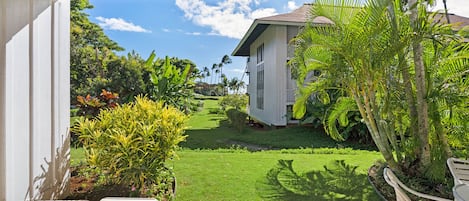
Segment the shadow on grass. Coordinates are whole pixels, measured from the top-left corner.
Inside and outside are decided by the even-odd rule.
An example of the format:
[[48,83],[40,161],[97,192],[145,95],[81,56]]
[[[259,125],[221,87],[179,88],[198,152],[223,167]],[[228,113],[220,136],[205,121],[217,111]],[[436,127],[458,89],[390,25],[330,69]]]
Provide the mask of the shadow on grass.
[[371,186],[368,182],[366,174],[358,174],[356,170],[358,166],[347,165],[343,160],[337,160],[331,163],[328,167],[324,166],[324,171],[312,171],[301,174],[297,173],[292,167],[293,160],[279,160],[277,166],[271,169],[263,179],[257,182],[256,189],[259,195],[265,200],[279,200],[286,201],[309,200],[381,200],[373,190]]

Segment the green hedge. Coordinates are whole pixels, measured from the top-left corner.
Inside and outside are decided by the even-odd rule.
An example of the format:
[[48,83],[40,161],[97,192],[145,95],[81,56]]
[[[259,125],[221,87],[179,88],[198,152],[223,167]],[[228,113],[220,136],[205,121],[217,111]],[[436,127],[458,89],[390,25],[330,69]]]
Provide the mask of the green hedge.
[[227,116],[231,124],[240,132],[242,132],[244,129],[246,125],[246,119],[248,115],[247,114],[236,109],[230,109],[226,111]]

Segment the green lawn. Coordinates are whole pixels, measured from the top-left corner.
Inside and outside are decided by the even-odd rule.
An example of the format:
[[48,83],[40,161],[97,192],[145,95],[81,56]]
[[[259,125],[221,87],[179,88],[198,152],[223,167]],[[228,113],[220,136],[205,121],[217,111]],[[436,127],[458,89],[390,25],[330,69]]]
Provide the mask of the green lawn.
[[[365,147],[348,143],[337,143],[320,131],[311,128],[297,127],[281,129],[270,129],[260,130],[248,129],[243,133],[239,133],[228,126],[223,115],[209,114],[208,109],[217,107],[217,100],[204,100],[204,109],[200,112],[193,114],[188,123],[189,127],[186,133],[188,136],[187,141],[181,144],[182,149],[177,152],[179,158],[169,162],[174,168],[178,183],[177,192],[177,200],[187,201],[206,200],[262,200],[261,195],[266,192],[261,190],[261,183],[266,180],[266,176],[270,169],[275,168],[279,159],[293,160],[293,167],[300,174],[315,170],[324,170],[324,166],[336,160],[344,160],[346,164],[357,166],[355,181],[348,182],[351,188],[360,184],[365,185],[359,197],[346,198],[336,200],[380,200],[372,190],[372,187],[366,183],[366,169],[372,165],[375,160],[382,158],[379,152],[356,149]],[[227,149],[237,142],[259,145],[265,147],[275,148],[280,150],[275,150],[256,152],[250,152],[244,149]],[[71,149],[72,166],[78,164],[84,159],[83,149]],[[293,196],[282,200],[298,200],[298,195]],[[330,189],[319,189],[327,194]],[[318,200],[311,197],[306,200]],[[319,200],[332,200],[324,198]]]
[[261,145],[266,147],[282,149],[281,148],[331,147],[351,147],[359,149],[369,149],[369,147],[357,143],[337,142],[328,137],[322,130],[310,127],[293,127],[277,129],[275,128],[258,129],[246,128],[244,132],[240,133],[234,129],[230,127],[224,115],[218,114],[210,114],[208,111],[219,108],[217,100],[210,100],[208,99],[204,101],[204,109],[192,115],[188,123],[188,129],[186,133],[188,136],[186,141],[180,144],[183,147],[193,149],[207,149],[230,148],[233,141]]
[[[178,152],[181,159],[173,161],[174,169],[178,180],[177,196],[177,200],[185,200],[189,201],[204,200],[225,200],[230,201],[261,200],[260,194],[256,192],[256,187],[261,179],[262,180],[271,168],[275,167],[279,159],[294,160],[294,166],[297,171],[302,172],[314,170],[323,170],[323,166],[334,160],[344,160],[347,164],[360,166],[357,171],[361,176],[363,182],[367,182],[365,177],[367,168],[380,156],[377,152],[363,151],[353,151],[348,154],[290,154],[279,151],[261,152],[228,153],[221,151],[196,151],[184,150]],[[372,190],[370,185],[366,190],[369,194],[363,196],[371,200],[379,200]]]

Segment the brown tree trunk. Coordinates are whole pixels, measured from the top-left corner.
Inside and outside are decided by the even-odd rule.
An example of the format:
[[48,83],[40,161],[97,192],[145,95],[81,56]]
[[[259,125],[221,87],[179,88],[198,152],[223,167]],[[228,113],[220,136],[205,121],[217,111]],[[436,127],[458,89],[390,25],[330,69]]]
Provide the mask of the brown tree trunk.
[[409,5],[411,9],[410,19],[412,27],[414,31],[417,35],[412,44],[414,60],[415,70],[416,96],[417,101],[418,119],[418,136],[420,143],[420,168],[424,168],[429,166],[431,158],[430,151],[430,147],[428,138],[429,130],[429,126],[428,105],[426,97],[427,95],[426,78],[425,71],[426,71],[423,60],[423,47],[421,43],[417,24],[418,22],[418,9],[417,0],[409,0]]
[[[406,98],[408,105],[410,121],[410,133],[412,137],[417,137],[419,129],[418,128],[418,115],[417,108],[415,102],[415,98],[413,92],[413,88],[411,78],[411,76],[409,72],[409,66],[408,66],[403,53],[399,54],[399,59],[401,63],[400,67],[401,67],[402,74],[403,78],[406,97]],[[412,151],[416,154],[420,155],[420,148],[418,147],[414,147],[416,148]]]

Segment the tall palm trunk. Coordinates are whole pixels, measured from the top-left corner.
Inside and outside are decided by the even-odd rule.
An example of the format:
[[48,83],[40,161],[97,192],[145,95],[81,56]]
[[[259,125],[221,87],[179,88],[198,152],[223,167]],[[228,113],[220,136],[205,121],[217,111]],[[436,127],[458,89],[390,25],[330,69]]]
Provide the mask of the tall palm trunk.
[[[429,122],[427,97],[426,76],[425,72],[426,72],[423,59],[423,48],[420,37],[418,34],[412,43],[415,69],[416,97],[417,101],[418,119],[418,137],[420,142],[420,146],[421,150],[419,160],[420,168],[424,168],[429,166],[431,161],[430,148],[428,137],[429,133]],[[410,21],[413,29],[415,33],[419,33],[418,26],[418,11],[419,13],[418,4],[418,0],[409,0],[408,2],[411,9],[410,17]]]
[[377,125],[376,118],[373,114],[370,102],[368,97],[364,94],[360,94],[359,89],[354,89],[356,90],[351,92],[351,93],[358,107],[360,113],[363,118],[363,120],[367,127],[376,146],[383,156],[385,160],[392,169],[400,169],[400,168],[393,155],[392,150],[387,141],[386,137],[381,134],[379,130]]
[[[403,81],[403,86],[405,91],[405,95],[408,106],[410,121],[410,134],[412,137],[416,137],[418,133],[418,115],[413,89],[412,80],[411,76],[409,72],[409,66],[406,60],[406,56],[404,50],[398,51],[398,60],[399,64],[398,67],[401,72],[402,77]],[[401,31],[399,26],[398,26],[396,9],[402,9],[402,6],[399,1],[395,1],[395,3],[391,3],[388,9],[391,15],[390,16],[391,23],[390,24],[392,28],[393,36],[395,41],[399,41],[399,36]],[[420,155],[420,148],[416,146],[414,150],[412,150],[416,155]]]
[[447,23],[450,24],[451,23],[450,20],[448,12],[446,0],[443,0],[444,9],[446,18],[447,19]]

